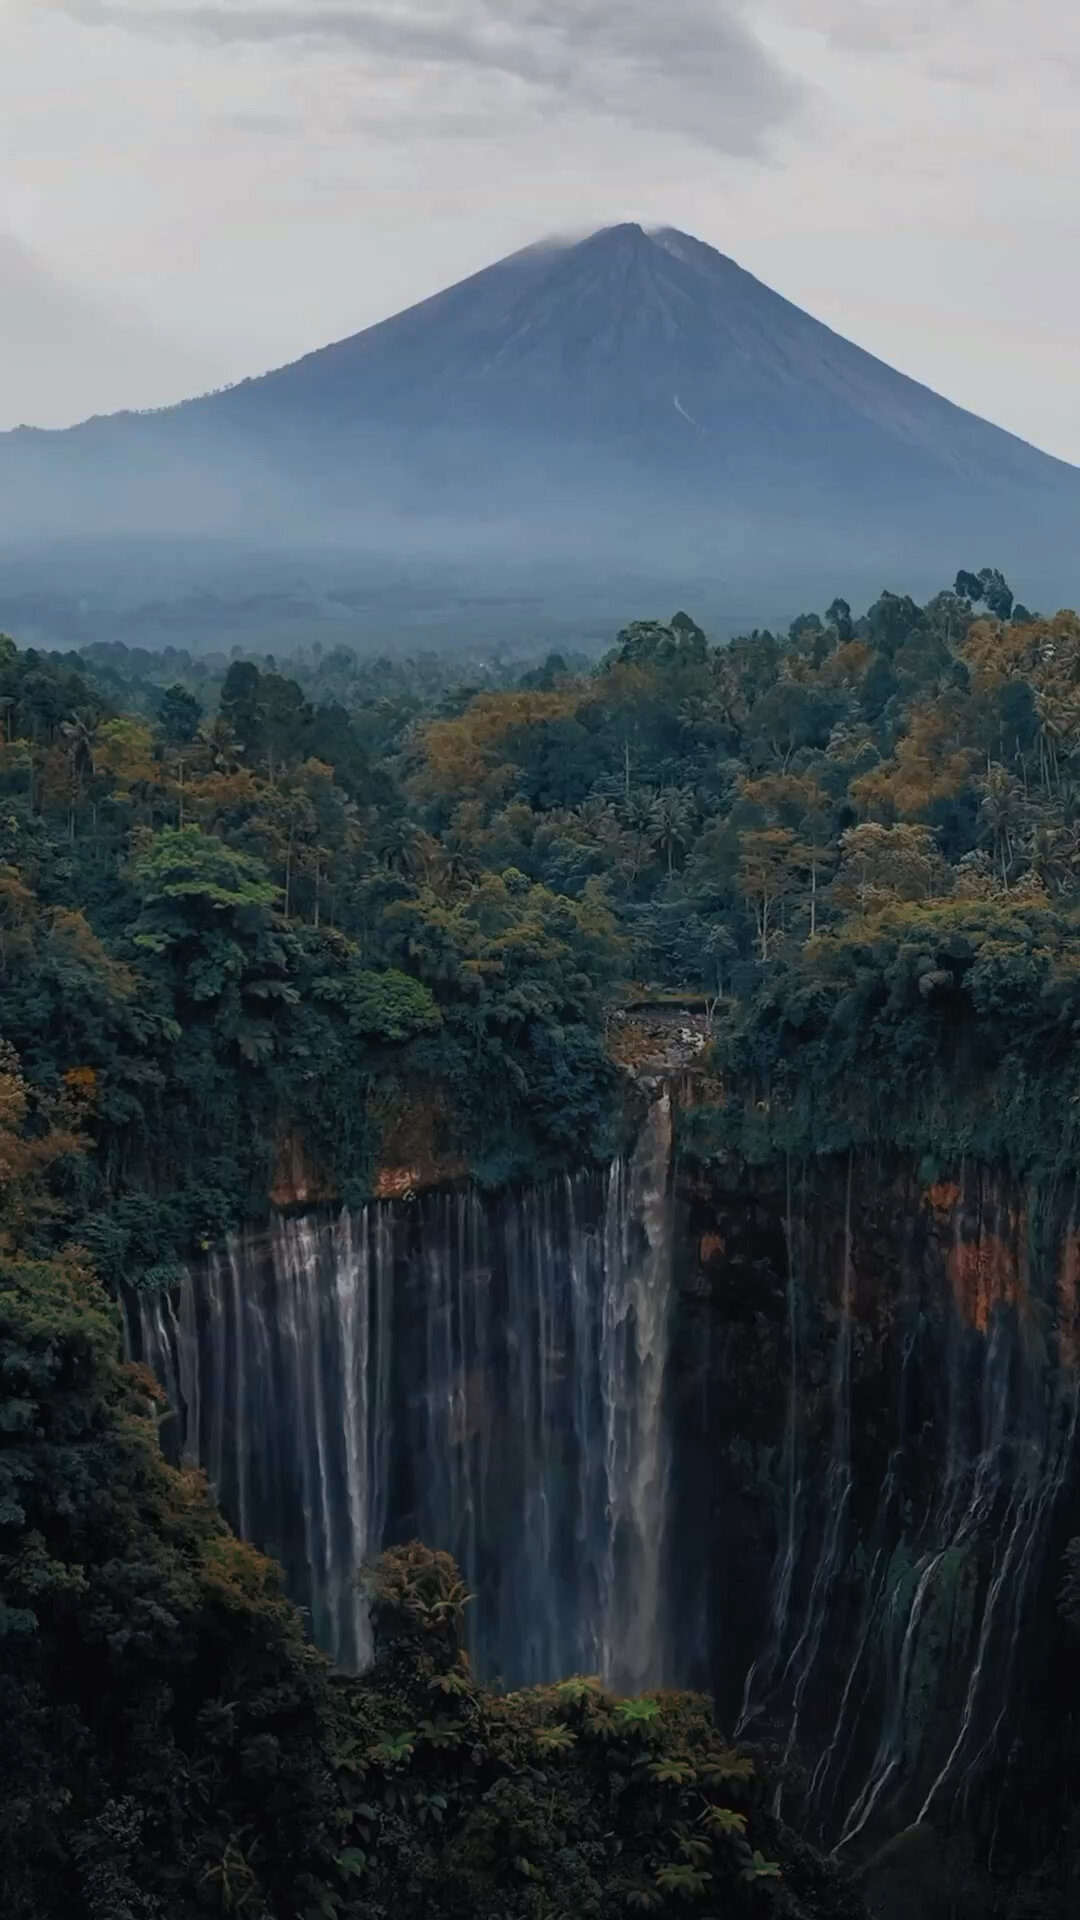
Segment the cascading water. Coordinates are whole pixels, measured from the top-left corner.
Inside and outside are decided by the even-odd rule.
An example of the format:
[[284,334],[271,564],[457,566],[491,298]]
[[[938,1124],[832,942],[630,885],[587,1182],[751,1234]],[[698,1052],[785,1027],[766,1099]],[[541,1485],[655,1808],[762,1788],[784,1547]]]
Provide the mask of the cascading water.
[[664,1396],[671,1294],[671,1101],[666,1091],[654,1103],[634,1154],[601,1176],[587,1173],[485,1202],[474,1192],[426,1196],[410,1206],[381,1202],[334,1220],[282,1220],[257,1242],[238,1242],[170,1294],[129,1299],[129,1345],[159,1374],[176,1412],[173,1452],[204,1467],[236,1528],[283,1562],[293,1595],[309,1610],[313,1637],[344,1664],[363,1664],[371,1650],[354,1572],[386,1543],[413,1535],[453,1552],[476,1599],[471,1623],[476,1663],[486,1678],[511,1685],[593,1671],[624,1687],[643,1688],[664,1678],[661,1563],[667,1459]]
[[1041,1576],[1049,1530],[1074,1465],[1079,1403],[1076,1372],[1061,1365],[1070,1336],[1053,1297],[1037,1302],[1018,1218],[978,1193],[966,1211],[958,1188],[942,1262],[949,1295],[936,1294],[925,1245],[917,1285],[887,1297],[877,1276],[853,1274],[851,1167],[836,1279],[823,1289],[822,1248],[807,1245],[807,1224],[787,1215],[788,1415],[777,1485],[776,1543],[768,1631],[744,1685],[739,1733],[773,1738],[788,1761],[798,1754],[806,1766],[799,1817],[840,1852],[870,1843],[907,1821],[948,1815],[1001,1758],[1001,1736],[1016,1705],[1014,1681],[1033,1587]]
[[617,1161],[612,1171],[606,1212],[601,1361],[606,1437],[604,1481],[608,1526],[601,1614],[606,1626],[600,1670],[607,1680],[629,1692],[656,1682],[657,1625],[662,1613],[661,1558],[665,1526],[668,1461],[663,1419],[663,1397],[668,1350],[673,1252],[670,1197],[672,1117],[670,1093],[665,1092],[656,1104],[629,1166]]

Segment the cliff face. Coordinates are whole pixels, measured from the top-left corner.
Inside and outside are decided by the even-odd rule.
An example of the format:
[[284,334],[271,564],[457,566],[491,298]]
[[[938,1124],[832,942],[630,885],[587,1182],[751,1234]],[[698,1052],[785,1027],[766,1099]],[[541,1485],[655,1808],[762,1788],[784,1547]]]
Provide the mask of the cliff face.
[[670,1365],[679,1474],[672,1529],[696,1559],[696,1657],[728,1719],[795,1762],[787,1797],[816,1833],[849,1854],[916,1819],[988,1818],[1007,1847],[1010,1812],[1052,1796],[1061,1756],[1047,1730],[1061,1727],[1060,1688],[1073,1656],[1056,1621],[1064,1542],[1079,1523],[1074,1468],[1078,1399],[1078,1194],[1009,1192],[978,1167],[929,1187],[908,1167],[854,1163],[734,1180],[686,1180],[678,1190],[681,1316]]
[[746,1174],[681,1172],[671,1163],[671,1089],[657,1091],[636,1150],[606,1169],[494,1194],[428,1187],[425,1152],[367,1208],[284,1219],[191,1274],[175,1294],[129,1301],[130,1344],[159,1370],[179,1411],[166,1442],[207,1469],[235,1526],[279,1557],[320,1641],[346,1661],[363,1660],[367,1637],[352,1570],[382,1544],[419,1535],[455,1554],[478,1601],[470,1611],[477,1672],[511,1684],[600,1669],[629,1685],[690,1684],[714,1690],[722,1723],[781,1762],[783,1813],[852,1862],[912,1822],[966,1823],[1000,1858],[1053,1830],[1077,1664],[1056,1616],[1063,1550],[1080,1521],[1075,1465],[1080,1378],[1080,1194],[1009,1190],[976,1166],[929,1185],[912,1166],[859,1160]]

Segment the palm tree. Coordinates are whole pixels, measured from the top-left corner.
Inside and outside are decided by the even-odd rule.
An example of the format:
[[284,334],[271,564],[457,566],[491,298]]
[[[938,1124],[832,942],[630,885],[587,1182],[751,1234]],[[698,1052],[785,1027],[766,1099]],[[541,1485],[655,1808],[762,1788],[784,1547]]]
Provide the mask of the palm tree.
[[1021,785],[1007,769],[996,763],[990,765],[982,782],[983,796],[980,809],[984,837],[991,839],[995,864],[999,865],[1003,888],[1008,891],[1009,875],[1014,863],[1016,848],[1025,824],[1024,794]]
[[438,854],[438,844],[424,829],[405,819],[387,821],[382,832],[379,850],[380,863],[390,871],[412,881],[430,882]]
[[1080,865],[1080,830],[1075,826],[1053,826],[1037,819],[1029,831],[1026,848],[1032,874],[1048,892],[1064,893],[1075,885]]
[[611,837],[612,829],[618,831],[617,819],[610,803],[599,795],[591,794],[571,813],[570,820],[590,841],[601,842]]
[[1045,681],[1035,694],[1035,707],[1038,724],[1038,740],[1041,777],[1046,791],[1061,787],[1061,765],[1063,757],[1066,761],[1080,738],[1080,695],[1077,688],[1059,676]]
[[452,830],[445,835],[442,842],[438,876],[442,888],[450,895],[465,890],[473,885],[477,877],[477,866],[468,842],[459,834]]
[[232,773],[239,771],[243,761],[244,748],[236,738],[228,721],[224,716],[218,714],[200,728],[198,736],[208,754],[215,772]]
[[1052,784],[1059,785],[1058,758],[1058,742],[1063,738],[1065,729],[1065,709],[1059,689],[1047,685],[1035,694],[1035,706],[1038,725],[1038,737],[1040,772],[1045,790],[1049,793]]
[[654,799],[649,809],[649,822],[654,844],[666,857],[668,875],[673,873],[676,852],[689,846],[696,809],[693,796],[688,789],[666,788]]
[[96,752],[98,744],[98,716],[90,709],[83,709],[61,723],[60,731],[67,741],[72,778],[72,796],[69,814],[69,838],[73,841],[75,836],[76,815],[86,784],[94,778],[96,771]]

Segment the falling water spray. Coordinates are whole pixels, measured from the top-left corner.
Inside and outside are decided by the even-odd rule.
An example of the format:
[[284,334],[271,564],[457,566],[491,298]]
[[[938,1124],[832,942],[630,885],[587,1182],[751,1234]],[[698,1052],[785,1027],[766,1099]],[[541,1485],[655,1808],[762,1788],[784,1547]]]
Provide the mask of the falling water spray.
[[477,1601],[469,1611],[477,1668],[491,1680],[515,1686],[588,1670],[630,1689],[665,1678],[663,1573],[669,1452],[666,1395],[672,1292],[671,1096],[658,1092],[633,1152],[601,1174],[586,1173],[482,1201],[475,1191],[429,1194],[411,1204],[379,1203],[336,1217],[277,1220],[265,1236],[231,1242],[226,1255],[185,1276],[175,1294],[139,1295],[129,1300],[130,1345],[158,1372],[176,1412],[173,1451],[205,1468],[232,1523],[281,1560],[316,1640],[345,1665],[364,1665],[372,1648],[356,1571],[387,1543],[413,1535],[454,1554]]

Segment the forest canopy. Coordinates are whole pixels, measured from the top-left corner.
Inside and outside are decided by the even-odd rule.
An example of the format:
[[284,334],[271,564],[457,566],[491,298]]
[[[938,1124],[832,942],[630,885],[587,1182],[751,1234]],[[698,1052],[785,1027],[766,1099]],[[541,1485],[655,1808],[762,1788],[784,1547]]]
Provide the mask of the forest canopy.
[[[920,605],[888,591],[860,617],[841,599],[791,625],[714,647],[689,615],[630,624],[593,666],[554,655],[524,671],[480,662],[364,660],[347,652],[211,662],[108,644],[57,655],[0,643],[0,968],[4,1032],[33,1110],[75,1109],[92,1151],[55,1159],[49,1180],[103,1273],[153,1284],[226,1227],[263,1212],[286,1141],[296,1138],[327,1191],[355,1200],[369,1191],[395,1117],[421,1103],[437,1150],[494,1183],[608,1153],[620,1125],[620,1075],[610,1048],[610,1016],[642,991],[680,999],[708,1019],[723,1093],[686,1143],[689,1151],[753,1150],[751,1115],[770,1114],[762,1149],[885,1136],[1027,1160],[1072,1152],[1071,1124],[1046,1127],[1045,1105],[1072,1076],[1080,870],[1080,619],[1033,616],[989,567]],[[949,1063],[948,1112],[940,1103],[941,1062]]]

